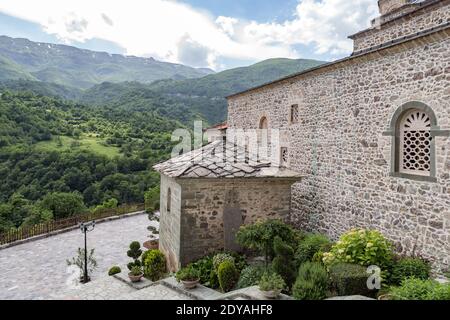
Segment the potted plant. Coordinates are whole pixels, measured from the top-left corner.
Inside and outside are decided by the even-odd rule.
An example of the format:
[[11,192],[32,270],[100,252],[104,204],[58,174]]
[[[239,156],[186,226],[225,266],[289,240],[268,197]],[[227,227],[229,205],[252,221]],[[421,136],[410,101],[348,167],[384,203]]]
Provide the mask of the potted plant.
[[193,266],[189,266],[185,268],[184,268],[177,272],[176,277],[177,281],[182,283],[184,288],[189,290],[195,288],[199,284],[200,280],[200,276],[199,271],[192,267]]
[[142,271],[141,267],[137,266],[133,266],[135,267],[132,267],[131,271],[128,275],[130,279],[133,283],[141,281],[141,280],[144,275]]
[[265,298],[270,299],[275,299],[280,295],[281,291],[285,289],[287,287],[286,286],[285,282],[281,276],[275,273],[268,273],[266,272],[262,277],[260,281],[259,282],[259,288]]

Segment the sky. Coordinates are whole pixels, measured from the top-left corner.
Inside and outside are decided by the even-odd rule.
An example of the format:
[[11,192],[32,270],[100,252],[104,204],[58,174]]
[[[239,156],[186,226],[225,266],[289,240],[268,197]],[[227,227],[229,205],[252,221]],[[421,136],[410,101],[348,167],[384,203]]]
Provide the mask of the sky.
[[26,38],[34,41],[66,44],[92,50],[154,58],[163,61],[213,69],[217,71],[248,65],[270,58],[304,58],[331,61],[349,55],[352,50],[352,43],[348,36],[368,27],[371,19],[378,15],[377,0],[182,0],[0,0],[0,35]]

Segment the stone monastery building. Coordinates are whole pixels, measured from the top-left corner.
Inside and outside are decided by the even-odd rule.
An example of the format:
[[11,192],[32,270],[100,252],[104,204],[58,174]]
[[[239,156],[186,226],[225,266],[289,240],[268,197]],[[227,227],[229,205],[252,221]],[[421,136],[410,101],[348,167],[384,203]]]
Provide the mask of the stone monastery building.
[[[378,0],[381,17],[374,20],[371,27],[349,37],[354,41],[354,52],[350,57],[314,68],[228,97],[228,129],[254,129],[281,130],[278,162],[248,160],[243,163],[224,163],[216,159],[227,152],[227,145],[216,141],[203,148],[154,167],[162,174],[160,247],[167,254],[173,270],[207,253],[222,248],[235,249],[234,234],[240,225],[254,222],[260,218],[281,218],[303,229],[325,233],[334,239],[354,227],[377,229],[394,242],[399,253],[420,255],[431,261],[438,272],[450,269],[450,0],[409,1],[405,0]],[[191,161],[200,153],[204,154],[200,161]]]

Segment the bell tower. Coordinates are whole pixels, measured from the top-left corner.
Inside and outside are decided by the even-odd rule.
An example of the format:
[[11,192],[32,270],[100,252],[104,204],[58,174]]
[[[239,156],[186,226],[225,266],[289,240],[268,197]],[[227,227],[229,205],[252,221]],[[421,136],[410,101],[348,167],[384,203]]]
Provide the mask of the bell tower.
[[381,16],[388,14],[395,10],[412,2],[414,2],[410,0],[379,0],[378,3],[379,9]]

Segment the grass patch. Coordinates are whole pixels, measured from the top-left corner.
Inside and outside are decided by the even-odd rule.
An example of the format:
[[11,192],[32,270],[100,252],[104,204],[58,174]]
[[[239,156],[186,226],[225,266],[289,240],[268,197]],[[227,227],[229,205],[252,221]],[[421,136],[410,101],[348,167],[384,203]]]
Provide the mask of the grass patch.
[[46,151],[58,151],[62,152],[64,151],[77,149],[90,151],[97,154],[106,156],[112,158],[120,155],[119,148],[111,146],[106,146],[102,144],[103,140],[99,138],[88,136],[83,136],[79,139],[75,139],[70,137],[64,136],[60,136],[58,137],[54,137],[49,141],[43,141],[36,144],[35,147],[37,150]]

